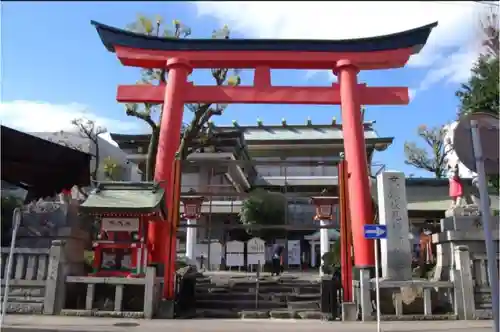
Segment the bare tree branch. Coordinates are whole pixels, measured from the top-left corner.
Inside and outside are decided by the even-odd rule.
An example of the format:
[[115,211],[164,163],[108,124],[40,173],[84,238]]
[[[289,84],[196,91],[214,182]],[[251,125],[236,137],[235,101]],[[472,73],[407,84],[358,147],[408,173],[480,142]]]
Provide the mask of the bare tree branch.
[[[193,113],[193,117],[187,126],[183,129],[183,135],[178,152],[179,157],[183,159],[196,150],[191,147],[192,142],[200,136],[207,136],[207,123],[213,115],[221,115],[228,105],[215,105],[200,103],[186,105],[186,109]],[[145,121],[151,129],[152,135],[148,150],[147,167],[147,179],[152,181],[156,157],[159,131],[159,127],[161,122],[163,105],[153,105],[126,104],[126,114]],[[191,34],[191,29],[178,20],[172,21],[172,30],[163,28],[163,19],[159,16],[152,20],[143,15],[139,15],[136,21],[126,27],[131,31],[144,34],[150,36],[160,36],[168,38],[188,38]],[[166,69],[141,69],[141,79],[137,84],[165,85],[167,80],[167,73]],[[238,71],[234,70],[232,75],[229,75],[229,69],[222,68],[216,68],[211,70],[211,74],[217,85],[239,85],[241,81]],[[222,29],[214,30],[211,37],[215,39],[228,39],[230,35],[229,27],[225,26]],[[156,122],[153,116],[155,114],[160,118]]]
[[446,132],[443,127],[428,128],[427,126],[423,125],[418,127],[418,136],[423,139],[426,145],[426,148],[419,147],[413,142],[405,142],[404,147],[406,159],[405,163],[419,169],[425,170],[434,174],[436,178],[441,178],[445,176],[447,171],[447,157],[452,149],[445,147],[444,139]]
[[96,125],[95,121],[89,119],[83,118],[77,118],[71,122],[78,130],[81,136],[90,140],[94,144],[95,150],[94,156],[95,160],[95,167],[91,175],[92,181],[97,181],[97,176],[99,168],[100,159],[99,142],[99,135],[107,132],[107,129],[104,127]]

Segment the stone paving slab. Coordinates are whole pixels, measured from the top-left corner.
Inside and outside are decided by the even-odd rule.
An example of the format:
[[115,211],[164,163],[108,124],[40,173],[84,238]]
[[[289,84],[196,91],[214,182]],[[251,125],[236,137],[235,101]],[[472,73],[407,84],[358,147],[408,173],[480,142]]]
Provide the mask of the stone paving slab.
[[[326,322],[302,320],[245,320],[211,319],[173,320],[145,320],[123,319],[70,317],[7,315],[1,331],[12,332],[26,332],[30,331],[49,332],[75,332],[79,331],[122,332],[143,332],[145,328],[150,332],[162,332],[170,330],[178,332],[231,332],[235,331],[242,332],[253,332],[257,329],[261,332],[272,332],[283,330],[290,332],[375,332],[375,323],[358,323]],[[488,332],[492,330],[492,321],[440,321],[438,322],[390,322],[382,322],[382,328],[383,332],[474,332]]]

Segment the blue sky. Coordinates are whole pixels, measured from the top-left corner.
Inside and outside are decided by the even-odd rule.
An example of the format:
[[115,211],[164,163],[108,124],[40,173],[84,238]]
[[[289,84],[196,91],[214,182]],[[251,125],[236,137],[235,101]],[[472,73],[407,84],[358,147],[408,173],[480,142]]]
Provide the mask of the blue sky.
[[[2,7],[2,75],[0,120],[5,124],[25,130],[53,130],[75,112],[84,111],[100,120],[112,131],[134,132],[148,130],[139,121],[124,115],[123,106],[115,102],[117,84],[133,84],[139,77],[137,69],[121,66],[114,55],[105,50],[89,20],[94,20],[117,27],[124,27],[136,19],[137,14],[161,15],[167,23],[177,18],[192,28],[193,37],[209,37],[212,30],[227,22],[232,29],[232,36],[237,38],[252,37],[308,37],[314,27],[301,30],[287,21],[306,14],[298,8],[281,9],[279,15],[272,12],[275,5],[269,5],[265,14],[251,17],[252,12],[261,13],[257,4],[247,8],[206,3],[200,4],[185,2],[3,2]],[[454,93],[467,76],[468,68],[457,69],[466,54],[470,69],[470,52],[464,52],[463,45],[467,39],[454,30],[455,41],[435,41],[446,33],[441,26],[426,55],[427,59],[420,59],[407,68],[397,70],[362,72],[359,80],[373,86],[409,86],[415,95],[409,106],[386,106],[368,107],[366,119],[376,121],[375,127],[381,137],[395,136],[394,144],[385,152],[377,154],[375,159],[384,163],[391,169],[404,170],[407,174],[426,175],[404,164],[403,144],[405,140],[414,140],[417,126],[421,124],[432,126],[444,124],[454,119],[458,103]],[[259,116],[266,124],[279,123],[285,117],[288,123],[304,123],[309,115],[314,123],[329,123],[334,116],[340,119],[339,108],[334,106],[244,105],[231,105],[222,116],[214,119],[216,124],[230,124],[233,119],[242,124],[253,124]],[[304,71],[281,71],[273,71],[273,85],[312,85],[325,86],[331,84],[331,75],[324,73],[311,74]],[[459,18],[472,12],[472,7],[459,7],[450,5],[440,9],[438,17],[443,14],[446,29],[451,29]],[[420,23],[397,21],[393,26],[386,24],[377,30],[366,21],[365,31],[397,32],[429,23],[434,19],[423,15]],[[193,73],[195,83],[208,84],[212,82],[207,72]],[[323,32],[342,30],[343,25],[339,18],[338,25],[324,26],[320,38],[330,38]],[[251,74],[242,73],[243,83],[251,83]],[[303,18],[315,23],[324,17]],[[386,21],[383,17],[379,17],[374,24]],[[430,9],[419,5],[423,14]],[[245,20],[245,9],[250,17]],[[265,20],[257,26],[259,19]],[[414,24],[407,27],[403,24]]]

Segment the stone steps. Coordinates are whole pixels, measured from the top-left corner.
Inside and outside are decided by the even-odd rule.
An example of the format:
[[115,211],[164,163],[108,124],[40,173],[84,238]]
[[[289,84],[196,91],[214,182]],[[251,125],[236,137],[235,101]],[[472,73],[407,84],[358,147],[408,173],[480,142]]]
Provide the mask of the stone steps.
[[201,318],[215,318],[228,319],[232,318],[251,319],[303,319],[326,320],[331,320],[331,315],[322,313],[318,311],[307,310],[297,311],[283,309],[279,310],[234,310],[212,309],[196,309],[196,317]]
[[[252,309],[256,307],[255,300],[221,300],[219,299],[201,300],[196,299],[196,304],[197,308],[216,309],[231,309],[235,310]],[[258,301],[257,307],[263,309],[273,309],[286,308],[287,304],[282,302],[266,300]]]
[[[319,287],[310,287],[306,288],[300,287],[282,287],[276,286],[271,288],[267,287],[258,287],[258,293],[261,294],[286,294],[294,296],[300,295],[309,296],[313,297],[318,295],[320,291]],[[255,285],[253,287],[239,288],[216,287],[202,288],[197,287],[196,292],[198,294],[222,294],[237,293],[239,294],[244,293],[251,294],[255,295],[257,288]]]
[[[248,277],[228,278],[215,277],[203,278],[203,283],[197,284],[196,295],[196,312],[195,317],[206,318],[243,318],[316,319],[328,319],[327,315],[319,313],[320,291],[320,284],[316,281],[301,280],[296,278],[269,279],[264,277],[260,279],[257,286],[255,278]],[[258,303],[256,308],[256,292],[258,292]]]
[[[206,293],[200,292],[196,294],[196,300],[211,300],[215,299],[224,300],[234,300],[232,301],[248,300],[255,301],[256,295],[251,293],[245,292],[238,292],[216,293]],[[276,297],[272,294],[259,294],[259,300],[272,300]],[[280,300],[280,298],[277,299]]]
[[319,300],[315,300],[317,301],[288,301],[287,303],[287,307],[288,309],[293,311],[302,310],[311,310],[316,311],[320,309],[319,306]]
[[[226,300],[232,300],[236,301],[241,300],[252,300],[254,301],[256,297],[255,293],[245,292],[233,292],[224,288],[224,292],[197,292],[195,297],[199,300],[211,300],[215,299]],[[265,293],[263,294],[259,292],[258,296],[259,300],[271,300],[285,302],[317,301],[318,302],[320,298],[320,293],[302,294],[278,293]]]

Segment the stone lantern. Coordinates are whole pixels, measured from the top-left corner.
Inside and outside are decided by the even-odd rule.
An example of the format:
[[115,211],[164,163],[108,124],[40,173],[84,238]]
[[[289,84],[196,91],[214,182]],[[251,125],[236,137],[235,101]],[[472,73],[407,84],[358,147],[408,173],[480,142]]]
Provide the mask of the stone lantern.
[[[334,219],[335,206],[338,204],[338,197],[328,196],[317,196],[315,197],[311,197],[311,202],[315,205],[316,209],[316,214],[314,219],[320,222],[320,226],[323,227],[330,225],[332,219]],[[321,258],[328,252],[330,251],[330,245],[328,228],[320,228],[320,250]],[[323,271],[320,263],[320,275],[323,275]]]
[[197,223],[201,215],[201,209],[204,198],[203,196],[200,196],[193,192],[186,196],[180,197],[184,207],[184,217],[187,221],[186,242],[186,257],[194,263],[196,261],[195,252],[195,248],[197,240]]

